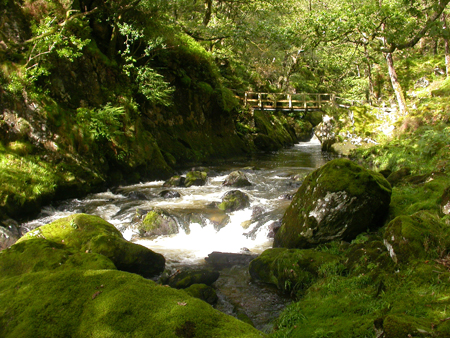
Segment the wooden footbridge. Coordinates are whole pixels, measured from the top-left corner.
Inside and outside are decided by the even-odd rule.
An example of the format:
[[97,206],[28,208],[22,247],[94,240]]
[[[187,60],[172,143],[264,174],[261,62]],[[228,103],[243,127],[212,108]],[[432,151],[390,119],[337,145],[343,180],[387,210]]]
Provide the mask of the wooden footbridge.
[[304,112],[309,111],[317,111],[322,109],[326,105],[333,105],[337,104],[335,94],[321,93],[302,93],[296,94],[274,93],[245,92],[243,99],[245,106],[249,107],[253,110],[282,111],[300,111]]

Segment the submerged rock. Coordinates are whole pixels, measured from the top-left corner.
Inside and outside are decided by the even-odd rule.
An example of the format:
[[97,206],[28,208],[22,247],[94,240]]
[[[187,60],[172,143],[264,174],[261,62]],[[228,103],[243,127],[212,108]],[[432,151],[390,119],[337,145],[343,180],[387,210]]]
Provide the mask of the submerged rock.
[[239,190],[232,190],[228,192],[222,197],[222,201],[218,206],[219,210],[223,210],[226,212],[231,212],[239,210],[244,209],[250,206],[250,199],[248,195]]
[[251,184],[244,172],[240,171],[232,171],[227,177],[223,183],[224,186],[241,187],[250,186]]
[[185,177],[183,177],[179,175],[176,175],[165,181],[166,182],[162,185],[165,187],[175,187],[184,186],[185,181]]
[[220,270],[224,268],[229,268],[238,265],[247,265],[254,259],[259,255],[254,254],[250,252],[242,253],[236,253],[216,252],[212,252],[205,258],[206,262],[212,266],[216,269]]
[[9,247],[15,243],[21,236],[21,230],[19,224],[15,221],[11,219],[3,220],[0,224],[0,251],[5,249]]
[[193,284],[184,290],[193,297],[198,298],[212,305],[216,304],[218,300],[218,297],[216,291],[210,286],[203,284]]
[[360,233],[380,227],[388,211],[391,194],[391,186],[381,174],[367,170],[347,159],[334,159],[308,176],[294,196],[282,219],[282,225],[275,236],[274,247],[301,248],[307,248],[335,240],[351,241]]
[[93,216],[84,214],[77,214],[57,220],[51,223],[37,228],[24,235],[17,243],[19,243],[37,238],[43,238],[56,243],[62,244],[70,250],[80,252],[100,254],[110,259],[118,269],[139,274],[145,277],[152,277],[162,272],[165,266],[165,260],[163,256],[145,247],[126,241],[120,232],[111,224],[97,216]]
[[177,198],[181,197],[180,193],[176,191],[170,190],[164,190],[158,195],[166,199]]

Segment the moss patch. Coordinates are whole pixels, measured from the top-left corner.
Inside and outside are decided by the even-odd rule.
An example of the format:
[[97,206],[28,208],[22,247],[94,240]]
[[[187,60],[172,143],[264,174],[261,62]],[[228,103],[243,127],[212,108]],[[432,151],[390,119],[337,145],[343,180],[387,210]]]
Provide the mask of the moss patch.
[[191,327],[192,337],[262,337],[262,334],[250,326],[215,310],[205,302],[189,296],[184,292],[158,285],[137,275],[113,270],[70,270],[55,273],[39,272],[0,280],[0,336],[7,338],[12,337],[101,337],[184,337],[181,328]]

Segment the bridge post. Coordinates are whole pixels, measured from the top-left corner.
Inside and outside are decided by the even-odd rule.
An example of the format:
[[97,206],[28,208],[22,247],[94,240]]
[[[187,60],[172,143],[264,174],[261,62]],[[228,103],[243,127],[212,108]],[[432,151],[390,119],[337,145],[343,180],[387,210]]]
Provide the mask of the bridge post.
[[317,94],[317,98],[318,106],[319,110],[321,107],[321,94]]
[[292,98],[291,94],[287,94],[288,99],[289,103],[289,108],[292,108]]
[[247,105],[248,92],[245,92],[244,101],[244,106],[248,106]]
[[303,93],[302,96],[303,103],[305,111],[306,111],[307,107],[306,96],[307,95]]
[[262,102],[261,93],[258,93],[258,105],[262,110]]

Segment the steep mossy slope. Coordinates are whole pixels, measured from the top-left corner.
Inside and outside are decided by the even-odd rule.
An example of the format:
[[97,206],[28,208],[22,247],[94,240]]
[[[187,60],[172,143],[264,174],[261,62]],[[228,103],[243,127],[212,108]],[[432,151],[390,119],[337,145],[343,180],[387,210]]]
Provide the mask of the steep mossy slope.
[[[4,28],[1,35],[0,62],[0,217],[24,217],[37,211],[43,205],[53,200],[78,196],[116,184],[152,178],[167,178],[176,168],[216,158],[240,155],[259,150],[274,150],[296,141],[296,135],[286,123],[281,123],[255,135],[251,131],[237,132],[235,126],[240,105],[234,93],[225,85],[231,81],[225,79],[210,53],[179,27],[169,26],[155,6],[122,7],[117,3],[106,3],[99,1],[77,1],[70,3],[55,1],[38,2],[27,0],[16,1],[7,0],[0,2],[0,18]],[[258,145],[256,137],[264,138],[265,143]]]

